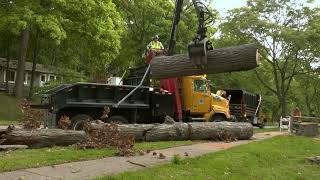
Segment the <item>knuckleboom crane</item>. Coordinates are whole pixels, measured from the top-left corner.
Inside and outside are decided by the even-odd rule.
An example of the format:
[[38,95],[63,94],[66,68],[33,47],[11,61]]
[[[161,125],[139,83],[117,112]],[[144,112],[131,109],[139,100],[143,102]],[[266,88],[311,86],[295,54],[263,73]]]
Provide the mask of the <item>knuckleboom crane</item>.
[[[188,48],[188,52],[190,60],[194,63],[194,65],[198,68],[204,69],[206,67],[207,61],[207,50],[213,49],[212,48],[212,46],[206,35],[207,30],[205,21],[206,23],[205,15],[207,14],[211,16],[211,14],[208,10],[208,9],[203,2],[204,1],[198,0],[192,0],[193,5],[195,8],[197,13],[198,21],[198,26],[197,33],[194,39],[189,43]],[[168,55],[173,55],[174,50],[176,42],[176,33],[180,20],[180,16],[182,12],[183,4],[184,0],[176,0],[176,4],[175,5],[173,21],[172,25],[170,38],[168,50]]]
[[[197,68],[201,69],[205,69],[207,64],[207,50],[212,49],[212,46],[206,35],[206,31],[207,32],[205,15],[207,14],[211,15],[208,10],[204,3],[200,0],[192,0],[192,3],[196,10],[198,19],[198,26],[197,33],[194,39],[188,45],[188,54],[191,61],[195,66]],[[171,78],[167,79],[160,80],[160,87],[170,92],[175,94],[175,112],[179,121],[182,121],[182,105],[180,95],[178,82],[178,78]],[[168,54],[169,56],[174,54],[174,50],[176,42],[176,34],[177,30],[180,20],[180,16],[183,10],[183,4],[184,0],[176,0],[173,19],[168,49]]]

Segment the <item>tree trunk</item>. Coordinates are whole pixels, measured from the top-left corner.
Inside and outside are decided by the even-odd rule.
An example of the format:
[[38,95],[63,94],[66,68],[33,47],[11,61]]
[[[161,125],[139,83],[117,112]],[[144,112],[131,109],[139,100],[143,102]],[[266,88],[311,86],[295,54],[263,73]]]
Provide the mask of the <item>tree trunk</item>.
[[154,79],[164,79],[172,77],[188,76],[193,75],[213,74],[218,73],[238,71],[244,71],[252,69],[257,67],[259,63],[259,55],[255,44],[248,44],[235,47],[224,48],[211,50],[207,52],[207,65],[204,70],[196,68],[189,58],[187,54],[171,56],[158,56],[153,59],[151,63],[151,71],[150,76]]
[[24,81],[23,83],[24,78],[25,62],[26,62],[27,50],[29,38],[29,29],[27,28],[23,30],[22,29],[21,35],[20,50],[19,55],[20,53],[19,58],[18,64],[16,77],[15,82],[15,96],[19,98],[21,98],[23,95],[23,89]]
[[2,139],[3,140],[4,140],[2,144],[7,145],[26,145],[30,147],[37,148],[43,147],[60,146],[66,146],[78,143],[84,141],[86,137],[86,133],[83,131],[77,131],[57,129],[40,129],[38,130],[15,130],[7,132],[6,132],[1,136],[0,137],[0,143]]
[[5,79],[6,77],[5,81],[6,89],[6,93],[10,94],[9,93],[9,78],[8,80],[10,65],[10,46],[11,46],[9,42],[9,39],[8,41],[7,53],[6,56],[7,56],[6,59],[6,74]]
[[[134,136],[136,141],[159,141],[182,140],[241,140],[250,139],[253,134],[253,128],[251,124],[247,123],[221,122],[197,122],[195,123],[185,123],[163,124],[124,124],[118,125],[119,133],[125,135],[130,134]],[[40,129],[38,130],[16,130],[0,132],[0,142],[5,145],[26,145],[30,147],[48,147],[56,145],[61,146],[65,146],[82,142],[86,139],[86,135],[84,131],[70,131],[58,129]],[[96,124],[92,123],[91,125],[93,129],[103,128],[106,124]]]
[[287,111],[287,106],[286,97],[282,96],[280,96],[279,101],[279,102],[281,106],[281,116],[284,117],[288,116]]
[[39,39],[40,41],[39,35],[39,31],[37,27],[36,32],[36,34],[34,47],[32,64],[32,68],[30,84],[29,94],[29,98],[32,98],[33,94],[34,83],[36,66],[37,62],[37,58],[39,47]]
[[[241,140],[246,139],[250,139],[253,134],[253,128],[251,124],[247,123],[221,122],[197,122],[193,123],[185,123],[163,124],[124,124],[118,125],[119,131],[123,134],[130,134],[134,136],[137,141],[141,140],[146,141],[159,141],[182,140],[220,140],[229,138]],[[106,124],[93,124],[93,128],[101,128]]]

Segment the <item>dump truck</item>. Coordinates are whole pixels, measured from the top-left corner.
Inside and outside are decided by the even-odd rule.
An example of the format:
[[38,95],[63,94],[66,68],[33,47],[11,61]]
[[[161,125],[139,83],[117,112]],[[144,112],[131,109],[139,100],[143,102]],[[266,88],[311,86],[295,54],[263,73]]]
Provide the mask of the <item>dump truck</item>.
[[262,99],[261,95],[259,94],[251,93],[247,91],[238,89],[224,89],[225,93],[226,91],[226,96],[230,96],[229,109],[230,107],[230,112],[237,122],[249,122],[253,125],[261,128],[264,127],[265,121],[263,118],[259,118],[260,110]]
[[[59,119],[63,116],[68,116],[71,120],[70,128],[77,130],[83,128],[83,123],[87,120],[93,120],[100,119],[103,115],[104,111],[108,106],[109,110],[107,117],[106,122],[127,123],[162,123],[167,115],[177,120],[176,99],[174,94],[158,88],[150,87],[150,78],[147,78],[146,70],[146,66],[143,67],[131,70],[131,74],[125,79],[121,80],[124,84],[120,85],[114,84],[90,83],[82,83],[64,84],[47,92],[43,97],[42,104],[36,106],[46,110],[45,126],[51,128],[57,128]],[[211,93],[208,80],[203,76],[180,77],[179,81],[182,104],[180,104],[182,111],[183,121],[222,121],[230,118],[229,107],[229,100],[222,97]]]

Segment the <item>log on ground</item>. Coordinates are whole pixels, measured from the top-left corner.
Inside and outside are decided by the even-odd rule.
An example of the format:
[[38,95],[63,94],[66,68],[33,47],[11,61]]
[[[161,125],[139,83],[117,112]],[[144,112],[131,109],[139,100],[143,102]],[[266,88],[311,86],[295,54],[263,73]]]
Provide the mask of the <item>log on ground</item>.
[[189,58],[188,54],[183,54],[172,56],[159,56],[154,58],[151,63],[151,71],[150,75],[152,79],[163,79],[173,77],[189,76],[194,75],[212,74],[228,72],[240,71],[244,71],[253,69],[257,67],[259,63],[259,56],[257,48],[255,44],[247,44],[243,45],[234,47],[215,49],[207,52],[207,65],[204,70],[196,68]]
[[13,130],[4,134],[0,137],[1,144],[6,145],[26,145],[33,148],[47,147],[56,146],[66,146],[82,142],[86,139],[86,133],[83,131],[64,130],[60,129],[38,129],[36,130]]
[[[251,124],[247,123],[223,122],[206,122],[184,123],[177,123],[171,124],[121,124],[117,127],[121,135],[133,135],[136,141],[159,141],[182,140],[241,140],[250,139],[253,134],[253,128]],[[57,146],[66,146],[83,142],[87,139],[86,131],[77,131],[57,129],[39,129],[35,130],[13,130],[3,134],[0,138],[0,144],[7,145],[26,145],[31,148],[35,148]],[[92,124],[93,129],[98,129],[110,124],[102,123],[104,124]]]
[[[141,141],[139,140],[148,141],[159,141],[182,140],[236,140],[243,140],[250,139],[253,134],[253,126],[249,123],[222,122],[206,122],[184,123],[177,123],[171,124],[122,124],[118,125],[118,129],[120,133],[124,135],[129,134],[134,136],[136,141]],[[98,125],[93,125],[96,129],[108,124],[100,124]]]

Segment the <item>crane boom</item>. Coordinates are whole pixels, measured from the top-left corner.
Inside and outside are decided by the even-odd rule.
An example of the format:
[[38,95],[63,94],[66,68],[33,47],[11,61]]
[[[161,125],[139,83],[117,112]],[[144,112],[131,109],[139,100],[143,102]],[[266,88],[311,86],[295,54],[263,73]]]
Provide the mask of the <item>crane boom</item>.
[[[207,61],[206,51],[209,49],[212,49],[211,43],[208,40],[206,35],[207,29],[205,25],[205,18],[206,8],[202,0],[192,0],[193,5],[195,8],[197,13],[198,21],[198,27],[197,34],[193,41],[189,43],[188,47],[188,51],[189,57],[196,67],[199,68],[203,69],[206,67]],[[171,31],[169,44],[168,51],[168,55],[173,55],[176,42],[176,32],[180,21],[180,17],[184,0],[176,0],[173,21]]]

